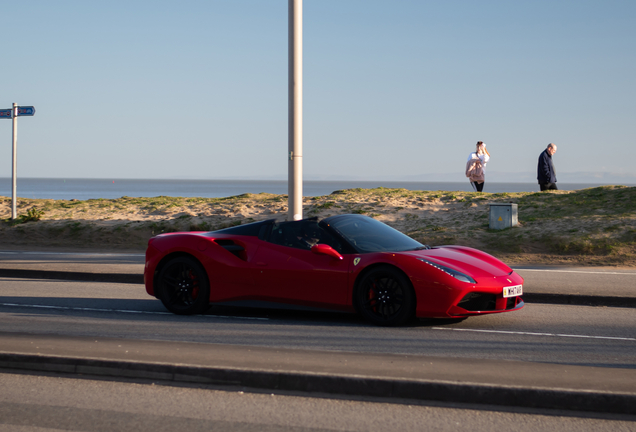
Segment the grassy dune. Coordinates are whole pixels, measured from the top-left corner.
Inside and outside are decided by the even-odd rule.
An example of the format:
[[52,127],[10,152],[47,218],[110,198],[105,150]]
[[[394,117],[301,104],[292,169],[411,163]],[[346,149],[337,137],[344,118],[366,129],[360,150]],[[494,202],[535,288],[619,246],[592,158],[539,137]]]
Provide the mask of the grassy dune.
[[[426,244],[459,244],[480,248],[511,263],[549,263],[636,266],[636,187],[605,186],[575,191],[558,191],[539,193],[485,193],[405,190],[383,188],[342,190],[325,196],[304,198],[304,217],[323,217],[345,213],[365,214],[382,221]],[[19,219],[10,221],[11,198],[0,197],[0,248],[77,248],[112,250],[144,250],[149,237],[158,233],[189,230],[206,231],[269,218],[285,219],[287,211],[287,196],[261,193],[222,198],[193,198],[171,197],[70,200],[18,199]],[[489,203],[513,202],[518,204],[520,226],[500,231],[488,229]]]

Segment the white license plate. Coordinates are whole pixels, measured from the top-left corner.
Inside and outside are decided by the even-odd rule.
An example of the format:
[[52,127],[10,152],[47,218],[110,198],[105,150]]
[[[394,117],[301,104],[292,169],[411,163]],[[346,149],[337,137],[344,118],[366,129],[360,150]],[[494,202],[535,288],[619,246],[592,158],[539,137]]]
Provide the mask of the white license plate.
[[518,296],[522,295],[523,293],[522,285],[518,285],[516,286],[504,287],[503,290],[503,298]]

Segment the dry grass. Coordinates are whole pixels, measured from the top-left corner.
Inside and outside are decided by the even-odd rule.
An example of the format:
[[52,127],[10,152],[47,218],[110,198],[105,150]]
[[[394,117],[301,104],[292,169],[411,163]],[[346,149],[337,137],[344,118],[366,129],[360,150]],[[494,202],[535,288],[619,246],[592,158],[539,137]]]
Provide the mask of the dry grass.
[[[427,244],[460,244],[480,248],[511,263],[557,263],[630,266],[636,266],[636,188],[617,186],[606,186],[576,191],[558,191],[539,193],[480,193],[433,191],[412,191],[401,189],[349,189],[318,197],[304,198],[304,215],[323,217],[345,213],[360,213],[376,218]],[[18,206],[22,224],[9,222],[11,199],[0,196],[0,216],[5,220],[0,225],[0,235],[3,247],[48,247],[143,250],[150,236],[163,232],[198,230],[206,231],[269,218],[285,219],[287,211],[287,195],[243,194],[227,198],[186,198],[174,197],[99,199],[82,201],[19,199]],[[520,227],[497,231],[488,229],[489,203],[513,202],[518,204]]]

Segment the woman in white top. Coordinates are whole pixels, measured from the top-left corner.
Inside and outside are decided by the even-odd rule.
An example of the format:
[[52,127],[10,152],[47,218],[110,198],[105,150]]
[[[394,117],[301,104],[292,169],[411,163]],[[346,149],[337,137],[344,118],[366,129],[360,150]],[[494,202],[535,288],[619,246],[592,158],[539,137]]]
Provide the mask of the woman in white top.
[[486,144],[482,141],[478,141],[476,145],[476,151],[471,153],[469,156],[468,161],[475,159],[479,159],[481,162],[484,177],[484,181],[480,182],[475,181],[471,181],[471,186],[472,184],[474,190],[478,192],[482,192],[485,181],[485,169],[486,165],[490,158],[490,155],[486,148]]

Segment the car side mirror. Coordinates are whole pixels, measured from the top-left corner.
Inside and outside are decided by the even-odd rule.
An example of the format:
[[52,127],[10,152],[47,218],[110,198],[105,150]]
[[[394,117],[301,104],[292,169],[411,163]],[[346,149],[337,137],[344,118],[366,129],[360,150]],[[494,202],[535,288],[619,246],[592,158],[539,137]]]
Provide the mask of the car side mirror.
[[329,245],[325,244],[317,244],[311,247],[311,251],[316,254],[319,254],[328,255],[340,260],[342,260],[343,256]]

